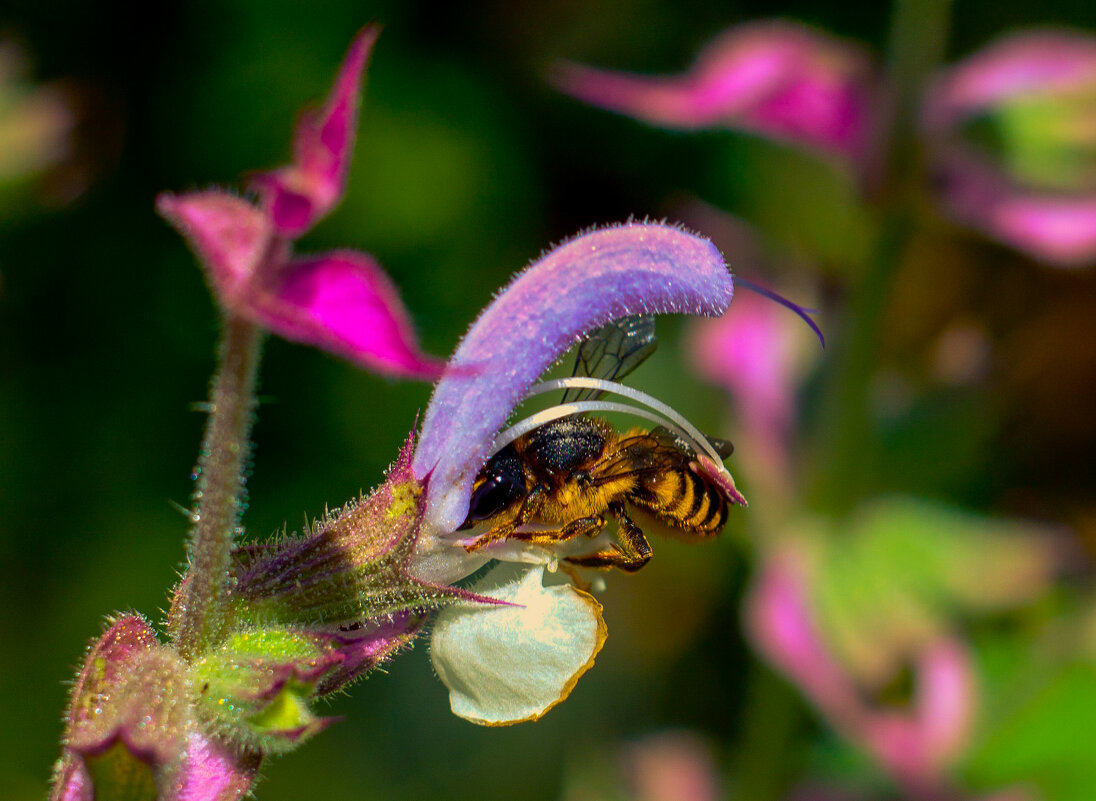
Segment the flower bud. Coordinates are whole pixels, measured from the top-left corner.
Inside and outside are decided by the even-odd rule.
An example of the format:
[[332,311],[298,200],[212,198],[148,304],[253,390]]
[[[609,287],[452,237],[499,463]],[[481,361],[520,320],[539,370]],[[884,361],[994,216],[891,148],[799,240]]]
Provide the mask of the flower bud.
[[315,630],[314,621],[325,621],[322,631],[351,633],[362,627],[396,625],[401,620],[405,630],[392,636],[402,637],[418,626],[414,611],[437,608],[462,592],[414,578],[407,572],[423,513],[424,482],[414,477],[410,469],[411,445],[410,438],[384,483],[365,498],[352,503],[316,524],[307,536],[284,541],[263,549],[240,552],[236,575],[235,600],[237,616],[245,620]]
[[319,679],[343,659],[331,643],[323,638],[283,629],[259,629],[234,634],[218,649],[204,656],[192,665],[191,674],[198,715],[212,730],[248,744],[265,753],[284,752],[331,723],[333,719],[316,717],[307,704]]
[[66,719],[65,750],[56,770],[52,798],[58,801],[82,801],[96,798],[159,799],[173,783],[185,742],[187,720],[186,669],[174,651],[159,644],[151,627],[140,617],[129,615],[118,618],[91,648],[73,690]]

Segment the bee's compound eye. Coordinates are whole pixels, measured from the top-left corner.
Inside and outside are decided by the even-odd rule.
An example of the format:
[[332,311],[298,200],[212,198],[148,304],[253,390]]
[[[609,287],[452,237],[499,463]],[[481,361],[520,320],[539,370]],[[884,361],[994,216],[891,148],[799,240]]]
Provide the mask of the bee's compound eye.
[[472,493],[467,521],[479,521],[487,519],[495,515],[523,494],[524,487],[516,483],[511,476],[495,474],[489,477]]

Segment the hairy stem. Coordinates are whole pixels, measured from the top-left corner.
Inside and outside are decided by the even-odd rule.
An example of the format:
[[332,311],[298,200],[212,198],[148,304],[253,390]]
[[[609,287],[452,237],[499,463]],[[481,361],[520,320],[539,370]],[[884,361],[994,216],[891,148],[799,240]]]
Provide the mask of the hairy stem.
[[172,604],[169,619],[176,644],[185,660],[192,658],[217,641],[223,632],[231,549],[241,524],[241,517],[246,505],[245,477],[250,451],[250,431],[254,416],[255,398],[254,394],[261,332],[254,324],[230,314],[225,323],[217,373],[212,382],[205,435],[194,476],[196,480],[191,514],[192,526],[188,547],[188,568],[185,580]]

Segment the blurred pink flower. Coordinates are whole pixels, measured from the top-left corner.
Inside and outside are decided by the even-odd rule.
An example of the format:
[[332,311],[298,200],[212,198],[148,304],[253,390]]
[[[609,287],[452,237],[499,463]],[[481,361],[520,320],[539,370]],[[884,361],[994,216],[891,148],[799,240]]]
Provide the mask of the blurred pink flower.
[[1096,36],[1060,31],[1019,33],[992,44],[939,76],[929,92],[925,107],[925,127],[932,147],[934,175],[945,204],[954,218],[1036,258],[1061,266],[1081,266],[1096,261],[1096,111]]
[[598,69],[566,62],[557,66],[550,78],[559,89],[590,104],[627,114],[654,125],[690,130],[717,127],[744,130],[854,160],[865,157],[870,138],[873,77],[870,61],[855,46],[798,24],[770,19],[732,28],[706,46],[689,72],[676,76],[646,76]]
[[259,198],[258,207],[232,193],[217,189],[180,195],[162,194],[157,201],[158,209],[184,236],[204,266],[210,283],[222,306],[287,339],[320,347],[380,373],[429,378],[439,375],[442,362],[419,351],[408,316],[390,279],[368,254],[345,250],[294,259],[291,244],[336,205],[344,192],[355,138],[361,77],[379,29],[368,25],[353,41],[324,107],[303,114],[295,129],[293,162],[285,167],[251,177]]
[[704,379],[728,391],[740,417],[736,446],[742,453],[748,453],[753,469],[753,480],[767,490],[777,492],[790,487],[791,456],[790,439],[796,424],[797,409],[796,396],[801,377],[812,353],[820,352],[803,322],[785,308],[770,299],[747,291],[737,297],[733,313],[711,320],[697,320],[692,323],[687,348],[695,370]]
[[976,689],[971,657],[963,643],[944,635],[924,645],[913,663],[915,694],[905,709],[867,701],[865,691],[831,653],[809,606],[809,579],[805,557],[788,547],[767,557],[751,591],[746,610],[748,632],[763,655],[796,684],[837,731],[869,753],[901,782],[918,785],[935,780],[951,763],[967,744],[974,709]]
[[687,731],[665,731],[647,737],[624,748],[622,752],[623,767],[634,801],[715,801],[721,797],[719,774],[710,745],[697,735]]

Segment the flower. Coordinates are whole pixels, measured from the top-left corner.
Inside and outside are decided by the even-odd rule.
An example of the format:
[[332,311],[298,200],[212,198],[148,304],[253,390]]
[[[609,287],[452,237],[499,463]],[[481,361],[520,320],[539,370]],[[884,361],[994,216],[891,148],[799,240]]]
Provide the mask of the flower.
[[[773,532],[748,598],[745,613],[748,633],[761,653],[794,683],[837,731],[870,754],[900,782],[913,787],[938,782],[970,744],[979,686],[971,653],[956,631],[958,620],[972,612],[1011,607],[1036,596],[1049,582],[1058,556],[1048,530],[1036,525],[986,519],[916,500],[890,497],[872,502],[841,523],[819,519],[796,521],[785,539]],[[908,667],[913,677],[913,695],[905,702],[883,700]]]
[[[734,285],[720,253],[709,241],[666,225],[628,224],[585,234],[552,250],[514,279],[475,322],[449,362],[426,411],[417,445],[410,439],[381,487],[310,526],[304,535],[236,550],[229,615],[234,625],[223,645],[203,656],[191,670],[214,697],[229,700],[227,707],[204,707],[206,725],[269,753],[287,748],[327,724],[307,710],[310,697],[339,690],[411,641],[433,613],[432,657],[458,715],[489,726],[537,719],[566,697],[593,660],[607,637],[600,603],[555,573],[561,554],[555,547],[503,540],[469,554],[457,530],[467,516],[473,482],[515,406],[529,394],[541,373],[588,333],[609,321],[640,313],[721,314],[730,302]],[[734,500],[743,502],[724,466],[703,455],[702,435],[673,411],[633,389],[601,382],[658,410],[635,409],[635,414],[652,416],[697,441],[696,469]],[[495,559],[501,564],[465,588],[451,586]]]
[[652,77],[598,69],[566,62],[558,65],[549,78],[560,90],[593,105],[627,114],[654,125],[687,130],[717,127],[745,130],[854,161],[865,156],[870,143],[873,84],[872,68],[867,58],[853,46],[804,26],[783,21],[769,20],[731,28],[706,46],[690,71],[680,76]]
[[940,75],[929,90],[924,110],[924,125],[931,147],[935,178],[945,206],[953,217],[997,240],[1054,265],[1070,267],[1091,264],[1096,258],[1096,118],[1092,110],[1096,101],[1096,36],[1066,31],[1041,31],[1013,34],[990,45]]
[[[423,520],[411,565],[412,574],[427,582],[450,583],[470,574],[492,559],[536,563],[520,569],[508,564],[497,566],[469,588],[471,593],[497,601],[493,607],[479,603],[450,605],[440,612],[433,628],[431,650],[437,673],[449,688],[453,712],[477,723],[498,726],[538,718],[566,697],[602,647],[606,632],[597,600],[554,574],[559,555],[542,546],[520,546],[509,541],[468,554],[455,532],[467,516],[473,480],[491,453],[493,440],[542,372],[587,333],[612,320],[639,313],[722,314],[731,300],[734,285],[721,256],[710,242],[669,226],[633,223],[588,233],[554,249],[519,275],[479,316],[454,354],[427,407],[411,468],[425,485]],[[723,471],[728,491],[737,494],[730,476]]]
[[860,686],[832,654],[823,637],[807,599],[808,585],[803,566],[794,554],[787,552],[769,556],[755,585],[747,608],[748,626],[757,647],[795,683],[841,734],[859,744],[902,780],[921,781],[936,775],[956,757],[967,740],[973,712],[973,669],[970,655],[960,641],[944,636],[924,647],[914,667],[915,695],[907,709],[889,708],[865,700]]
[[393,375],[432,378],[440,372],[441,362],[420,352],[406,312],[390,279],[369,255],[346,249],[312,256],[294,257],[291,244],[336,206],[344,192],[355,138],[361,76],[380,29],[369,25],[355,37],[324,107],[303,114],[295,129],[293,162],[286,167],[252,176],[251,183],[258,195],[258,205],[220,189],[176,195],[162,194],[156,203],[160,212],[185,237],[203,265],[215,295],[227,312],[241,316],[287,339],[319,347],[342,356],[370,370]]

